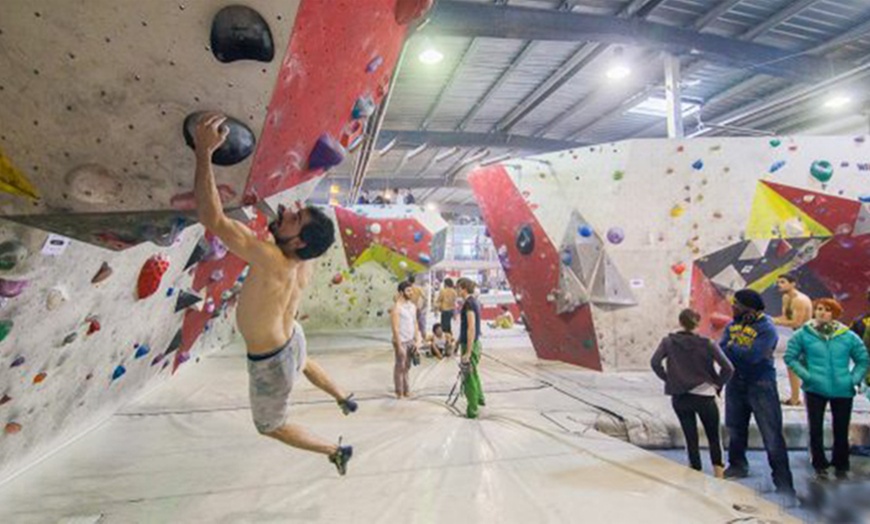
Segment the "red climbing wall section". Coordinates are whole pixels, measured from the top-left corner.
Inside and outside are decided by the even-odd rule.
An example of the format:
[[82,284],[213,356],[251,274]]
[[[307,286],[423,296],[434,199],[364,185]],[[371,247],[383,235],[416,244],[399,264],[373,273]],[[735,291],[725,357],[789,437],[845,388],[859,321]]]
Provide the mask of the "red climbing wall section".
[[412,262],[428,266],[430,259],[430,244],[434,235],[415,218],[372,218],[356,213],[348,209],[335,207],[336,218],[341,234],[345,249],[348,265],[353,265],[361,255],[374,245],[379,245],[408,259]]
[[[552,294],[559,286],[559,268],[560,260],[557,247],[553,245],[526,201],[502,166],[497,165],[473,171],[468,178],[494,244],[498,248],[505,267],[505,271],[520,307],[524,314],[535,351],[540,358],[562,361],[596,370],[602,370],[601,362],[589,304],[584,305],[568,313],[557,315],[555,302],[551,300]],[[516,245],[517,231],[524,225],[530,225],[535,241],[534,250],[527,255],[521,254]]]
[[245,201],[256,201],[293,187],[324,174],[325,170],[309,170],[307,166],[309,155],[320,136],[327,133],[338,141],[346,129],[360,125],[352,117],[353,108],[359,98],[368,96],[378,104],[385,94],[403,42],[406,26],[398,25],[394,12],[395,0],[307,0],[301,4],[296,20],[293,35],[273,95],[245,191]]

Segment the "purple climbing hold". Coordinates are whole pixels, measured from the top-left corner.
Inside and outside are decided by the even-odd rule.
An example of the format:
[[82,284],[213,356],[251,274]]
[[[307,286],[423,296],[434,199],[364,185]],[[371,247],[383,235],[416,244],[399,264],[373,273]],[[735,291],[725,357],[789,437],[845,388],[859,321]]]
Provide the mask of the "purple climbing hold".
[[113,372],[112,377],[112,381],[116,380],[123,376],[126,372],[126,368],[122,365],[118,365]]
[[369,62],[366,67],[366,73],[372,73],[378,70],[384,62],[383,56],[378,55]]
[[374,114],[376,107],[375,103],[371,96],[365,96],[358,98],[352,110],[351,117],[355,119],[367,118]]
[[692,164],[692,168],[699,171],[703,169],[704,165],[704,162],[700,159],[698,159]]
[[224,278],[224,271],[221,269],[216,269],[211,273],[210,277],[210,281],[213,282],[218,282],[223,280]]
[[150,346],[144,344],[139,346],[134,356],[135,359],[140,359],[144,357],[149,354],[150,350]]
[[28,285],[30,281],[24,280],[9,280],[0,278],[0,297],[9,298],[14,298],[20,295]]
[[216,261],[221,260],[228,254],[228,250],[219,237],[212,235],[206,235],[208,250],[203,260],[208,261]]
[[190,360],[190,353],[188,352],[180,352],[177,357],[176,360],[177,365],[180,365]]
[[26,360],[24,356],[19,356],[14,359],[9,368],[13,368],[18,367],[24,364]]
[[158,354],[152,361],[150,365],[152,367],[156,365],[162,361],[164,356],[163,354]]
[[308,164],[309,170],[327,170],[339,164],[343,161],[345,154],[344,147],[327,133],[320,136],[315,145],[309,157]]
[[607,240],[613,244],[619,244],[624,241],[625,235],[623,229],[619,227],[613,227],[608,230],[606,234]]

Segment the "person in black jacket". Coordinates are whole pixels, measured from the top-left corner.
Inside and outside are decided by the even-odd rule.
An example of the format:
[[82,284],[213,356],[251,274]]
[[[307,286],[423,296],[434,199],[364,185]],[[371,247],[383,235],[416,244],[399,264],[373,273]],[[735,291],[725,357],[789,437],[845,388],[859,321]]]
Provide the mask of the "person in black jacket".
[[[720,440],[719,413],[715,398],[734,373],[734,367],[716,343],[693,333],[700,321],[700,315],[692,309],[684,309],[679,316],[679,321],[684,330],[665,336],[651,359],[652,370],[665,382],[665,394],[672,396],[672,405],[681,425],[686,442],[689,461],[692,468],[700,471],[702,467],[699,450],[699,440],[696,416],[700,418],[707,436],[714,473],[717,478],[724,478],[724,465]],[[719,365],[720,371],[716,371],[714,362]],[[667,367],[663,366],[663,360],[667,360]]]

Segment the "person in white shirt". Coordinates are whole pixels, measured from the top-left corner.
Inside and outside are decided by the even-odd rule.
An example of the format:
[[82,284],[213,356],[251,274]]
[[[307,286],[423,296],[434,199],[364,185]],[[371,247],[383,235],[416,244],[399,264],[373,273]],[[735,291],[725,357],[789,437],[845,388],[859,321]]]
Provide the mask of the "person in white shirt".
[[412,283],[405,281],[399,284],[395,303],[391,315],[391,321],[393,337],[392,341],[395,353],[394,376],[395,393],[398,399],[409,398],[409,372],[411,360],[415,358],[419,359],[417,352],[421,344],[421,336],[417,320],[417,308],[412,299]]

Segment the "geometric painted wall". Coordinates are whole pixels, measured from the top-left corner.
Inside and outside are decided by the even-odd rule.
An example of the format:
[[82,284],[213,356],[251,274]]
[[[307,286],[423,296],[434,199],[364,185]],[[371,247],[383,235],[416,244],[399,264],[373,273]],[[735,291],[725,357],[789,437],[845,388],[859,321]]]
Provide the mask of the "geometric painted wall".
[[764,294],[771,312],[778,314],[780,299],[774,288],[776,276],[786,271],[797,271],[802,287],[811,297],[836,296],[846,307],[846,317],[859,312],[870,278],[870,148],[865,137],[782,137],[778,138],[718,138],[682,140],[636,140],[571,150],[506,162],[473,171],[468,178],[515,294],[526,316],[535,349],[540,358],[561,360],[594,369],[644,369],[661,336],[676,328],[678,310],[691,304],[703,314],[702,332],[715,335],[731,315],[726,300],[728,291],[749,285]]
[[438,232],[446,230],[447,224],[439,214],[416,206],[394,205],[384,206],[364,205],[346,208],[340,207],[327,208],[335,219],[340,238],[318,263],[306,298],[300,306],[300,315],[308,331],[334,331],[352,328],[387,328],[389,324],[389,311],[393,304],[398,282],[411,274],[427,273],[433,261],[430,253],[432,241]]

